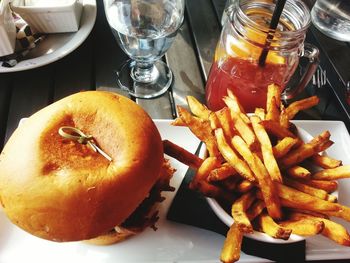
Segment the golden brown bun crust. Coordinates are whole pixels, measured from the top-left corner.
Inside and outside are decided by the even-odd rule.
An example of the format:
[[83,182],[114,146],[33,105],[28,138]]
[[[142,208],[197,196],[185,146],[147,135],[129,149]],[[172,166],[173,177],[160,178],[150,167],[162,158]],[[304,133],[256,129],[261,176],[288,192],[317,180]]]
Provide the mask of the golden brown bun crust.
[[[89,91],[75,94],[54,103],[31,116],[26,122],[13,133],[0,156],[0,197],[6,213],[12,222],[30,233],[46,239],[58,241],[72,241],[90,239],[107,232],[124,221],[140,204],[158,178],[163,160],[163,150],[160,135],[154,123],[144,110],[129,99],[112,93],[96,91]],[[100,147],[114,159],[111,163],[99,154],[92,151],[88,146],[63,139],[58,133],[59,127],[69,125],[80,129],[86,134],[92,135]]]

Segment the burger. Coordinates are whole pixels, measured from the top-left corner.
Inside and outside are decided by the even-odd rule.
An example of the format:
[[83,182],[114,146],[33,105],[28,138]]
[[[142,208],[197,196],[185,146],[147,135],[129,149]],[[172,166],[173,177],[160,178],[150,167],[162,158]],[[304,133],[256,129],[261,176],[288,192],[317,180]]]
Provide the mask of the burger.
[[[161,191],[172,190],[168,183],[174,171],[164,157],[161,137],[153,121],[141,107],[127,98],[112,93],[99,91],[87,91],[71,95],[44,108],[33,115],[17,128],[6,144],[0,156],[0,201],[4,211],[10,220],[25,231],[44,239],[60,242],[88,240],[95,244],[110,244],[124,239],[141,231],[147,227],[155,227],[158,216],[154,205],[162,200]],[[67,129],[62,135],[63,128]]]

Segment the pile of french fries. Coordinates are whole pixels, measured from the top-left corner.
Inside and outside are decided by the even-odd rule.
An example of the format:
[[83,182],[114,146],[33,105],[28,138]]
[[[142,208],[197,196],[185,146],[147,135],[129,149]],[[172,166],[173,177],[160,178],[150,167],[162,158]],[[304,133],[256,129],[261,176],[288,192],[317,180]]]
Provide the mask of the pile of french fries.
[[215,112],[211,111],[193,97],[186,97],[191,113],[182,107],[178,107],[179,116],[172,124],[178,126],[187,126],[206,146],[208,154],[204,160],[169,141],[164,141],[165,153],[197,170],[189,187],[230,206],[234,222],[227,234],[221,254],[221,262],[234,262],[239,259],[243,235],[256,230],[267,234],[274,238],[287,240],[292,233],[303,236],[321,234],[342,245],[350,246],[350,235],[343,226],[331,220],[331,216],[338,217],[350,222],[350,208],[337,203],[337,197],[331,194],[338,189],[337,179],[350,177],[350,165],[342,165],[341,161],[322,154],[333,143],[330,139],[330,134],[327,130],[305,143],[298,135],[298,131],[291,121],[298,112],[317,105],[320,100],[315,96],[291,103],[288,107],[284,107],[280,99],[280,87],[271,84],[268,89],[266,110],[258,107],[253,114],[247,115],[232,92],[228,91],[228,95],[223,99],[227,107]]

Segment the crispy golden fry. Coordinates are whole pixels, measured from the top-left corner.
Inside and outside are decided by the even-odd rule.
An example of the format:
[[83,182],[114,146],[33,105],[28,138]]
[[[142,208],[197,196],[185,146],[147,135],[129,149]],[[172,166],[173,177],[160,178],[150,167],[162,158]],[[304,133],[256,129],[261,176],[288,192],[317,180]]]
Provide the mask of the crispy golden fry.
[[252,182],[255,182],[255,178],[252,172],[249,167],[244,161],[240,159],[234,151],[228,144],[223,133],[223,131],[221,128],[215,130],[215,134],[220,152],[225,159],[242,177]]
[[314,179],[321,180],[335,180],[345,178],[349,178],[350,176],[350,165],[346,165],[344,166],[340,166],[336,168],[326,169],[319,171],[312,175],[313,180]]
[[208,120],[209,116],[209,115],[211,112],[206,106],[198,101],[195,97],[191,96],[188,96],[186,97],[187,103],[192,113],[193,114],[198,117],[205,120]]
[[265,111],[263,108],[256,108],[254,114],[260,118],[261,120],[265,120],[266,116]]
[[266,109],[267,113],[266,116],[266,120],[280,121],[279,120],[280,114],[279,110],[281,102],[280,100],[281,94],[281,89],[278,85],[272,84],[268,86],[267,99]]
[[163,143],[164,153],[174,158],[192,168],[197,169],[202,165],[203,160],[197,156],[189,152],[185,149],[167,140],[163,140]]
[[274,221],[272,217],[271,217],[266,213],[261,213],[257,218],[257,223],[260,229],[259,230],[269,235],[274,238],[286,240],[289,239],[290,235],[293,231],[291,229],[285,228],[279,225]]
[[298,220],[306,218],[311,220],[318,221],[322,221],[324,224],[324,228],[321,234],[341,245],[348,246],[350,246],[350,236],[346,229],[341,225],[335,222],[325,218],[321,217],[314,216],[309,214],[299,213],[292,213],[291,216],[294,219],[298,219]]
[[284,178],[284,182],[286,185],[291,187],[300,191],[308,194],[314,196],[323,200],[326,200],[331,202],[335,202],[336,200],[336,198],[335,197],[330,195],[325,191],[324,190],[312,187],[306,184],[303,184],[302,182],[287,178]]
[[319,154],[315,154],[310,158],[312,162],[312,163],[325,169],[329,169],[338,167],[342,165],[342,161],[334,159],[330,157],[321,155]]
[[225,263],[230,263],[238,261],[240,257],[240,253],[243,236],[243,234],[236,223],[233,223],[230,228],[227,234],[221,253],[220,260]]
[[224,108],[221,110],[216,112],[216,114],[219,120],[220,124],[221,128],[222,127],[224,134],[228,140],[229,139],[232,138],[234,133],[233,130],[233,124],[231,120],[230,110],[228,108]]
[[192,178],[192,182],[202,181],[202,180],[206,181],[208,174],[209,176],[210,171],[220,166],[220,162],[217,157],[207,157],[202,163],[200,167],[198,168],[196,173],[193,179]]
[[294,134],[286,128],[282,126],[277,122],[272,120],[263,120],[265,121],[261,121],[260,123],[266,130],[267,131],[278,138],[278,139],[282,139],[286,137],[296,138],[296,135]]
[[209,121],[198,118],[193,116],[186,110],[182,107],[178,105],[178,111],[181,118],[186,124],[192,132],[194,134],[202,141],[205,143],[210,156],[219,156],[219,152],[215,138],[213,134],[212,135],[212,130],[210,126]]
[[301,182],[310,186],[321,189],[327,192],[327,193],[331,193],[337,190],[338,186],[338,185],[337,181],[316,180],[302,180]]
[[285,137],[276,144],[273,148],[273,153],[276,159],[278,159],[284,156],[291,150],[293,146],[297,144],[299,140],[291,137]]
[[276,184],[272,181],[265,167],[262,162],[256,154],[253,154],[257,166],[260,172],[259,171],[256,175],[258,179],[259,185],[262,195],[264,201],[269,215],[275,219],[281,219],[282,215],[279,197],[278,196],[278,192],[276,188]]
[[206,158],[198,169],[196,173],[189,186],[191,190],[197,190],[209,197],[212,197],[220,200],[224,200],[232,202],[235,198],[233,194],[229,193],[218,187],[210,184],[206,182],[206,179],[210,171],[215,168],[218,167],[219,163],[217,158],[215,157],[209,157],[207,158]]
[[250,192],[244,194],[238,199],[234,202],[231,209],[231,213],[235,223],[238,227],[243,233],[251,233],[253,232],[253,228],[247,216],[245,211],[251,206],[255,199],[255,195],[254,191],[250,191]]
[[231,102],[229,105],[225,104],[230,108],[235,110],[234,111],[238,113],[239,112],[246,114],[245,113],[244,108],[242,106],[235,95],[234,95],[232,91],[228,89],[227,92],[228,98],[230,98]]
[[283,166],[287,168],[300,163],[301,162],[317,153],[317,146],[329,140],[330,134],[328,131],[326,131],[321,133],[321,134],[314,138],[308,143],[302,144],[301,146],[294,150],[290,152],[284,157],[280,160],[280,162]]
[[272,146],[268,135],[266,131],[263,126],[259,123],[260,119],[256,116],[253,116],[250,118],[253,126],[253,129],[259,142],[260,142],[262,155],[263,156],[264,164],[270,176],[273,181],[282,182],[282,177],[276,160],[273,154]]
[[251,149],[255,149],[254,148],[256,145],[257,141],[255,135],[253,131],[247,123],[243,121],[239,114],[236,113],[231,111],[231,117],[234,123],[234,127],[239,134],[241,136]]
[[350,221],[350,208],[343,206],[339,204],[326,201],[310,195],[289,187],[281,184],[277,184],[278,192],[281,202],[282,206],[301,209],[318,212],[330,216],[334,216],[345,219],[345,220]]
[[258,182],[260,188],[269,213],[275,218],[281,218],[281,213],[279,204],[279,200],[274,195],[276,192],[274,184],[272,180],[264,166],[261,162],[259,158],[251,152],[247,145],[240,136],[234,136],[232,140],[232,144],[237,151],[244,159],[248,164],[250,168],[253,172]]
[[186,123],[179,117],[177,118],[171,122],[171,125],[174,126],[185,126],[187,127]]
[[322,232],[324,228],[324,224],[322,220],[314,220],[307,218],[301,218],[297,220],[288,220],[281,222],[277,223],[281,226],[292,230],[292,233],[295,234],[303,236],[311,236],[316,235]]
[[317,96],[313,96],[302,100],[296,101],[290,104],[285,110],[281,112],[280,118],[280,122],[283,127],[287,127],[288,129],[289,124],[289,120],[293,119],[298,112],[312,107],[318,104],[319,103],[319,99]]
[[211,129],[214,130],[218,128],[221,128],[221,124],[219,119],[216,113],[215,112],[211,112],[209,115],[208,120],[209,120]]
[[265,208],[266,207],[264,202],[260,200],[256,200],[246,212],[247,216],[250,221],[253,221],[256,217],[262,213]]
[[297,219],[299,218],[294,216],[299,214],[306,215],[310,215],[310,216],[322,218],[329,219],[329,217],[327,215],[320,213],[312,211],[305,210],[294,208],[288,208],[289,214],[288,213],[288,218],[293,219]]
[[237,175],[237,173],[235,169],[228,163],[224,163],[219,167],[215,169],[211,170],[207,178],[208,182],[212,182],[219,181],[223,180],[231,176],[233,176]]
[[247,180],[243,180],[237,185],[236,190],[237,192],[241,193],[245,193],[251,190],[254,186],[255,185],[251,182]]
[[287,174],[291,177],[299,179],[309,179],[311,176],[311,172],[305,168],[297,165],[295,166],[293,166],[287,169]]

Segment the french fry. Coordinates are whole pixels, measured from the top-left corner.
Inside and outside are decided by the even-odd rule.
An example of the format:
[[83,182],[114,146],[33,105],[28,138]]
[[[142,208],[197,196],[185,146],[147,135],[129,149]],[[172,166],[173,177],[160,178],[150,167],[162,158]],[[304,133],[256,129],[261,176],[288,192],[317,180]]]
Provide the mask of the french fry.
[[311,176],[311,172],[305,168],[297,165],[295,166],[293,166],[287,169],[287,174],[291,177],[299,179],[309,179]]
[[281,89],[278,85],[274,84],[270,84],[268,87],[267,96],[267,100],[266,109],[267,113],[266,116],[266,120],[280,121],[279,120],[280,115],[279,108],[281,103],[280,99],[281,95]]
[[257,218],[257,223],[261,231],[269,235],[274,238],[286,240],[289,239],[290,235],[293,231],[291,229],[285,228],[279,225],[274,221],[272,217],[271,217],[266,213],[261,213]]
[[239,260],[242,241],[243,239],[243,234],[236,223],[233,223],[230,228],[228,232],[221,252],[220,259],[222,262],[227,263],[231,263]]
[[225,137],[228,139],[232,138],[233,134],[233,125],[231,120],[230,111],[228,108],[224,108],[221,110],[216,112],[217,118],[218,116],[219,121],[224,133]]
[[215,168],[218,167],[219,163],[217,158],[215,157],[209,157],[207,158],[206,158],[198,169],[196,173],[189,186],[191,190],[197,190],[201,192],[207,196],[210,197],[231,202],[236,198],[233,194],[229,193],[218,187],[210,184],[206,182],[206,179],[210,171]]
[[218,128],[221,128],[221,124],[219,119],[216,113],[215,112],[211,112],[209,115],[208,120],[209,120],[211,129],[214,130]]
[[312,107],[318,104],[319,103],[319,99],[317,96],[313,96],[302,100],[296,101],[290,104],[285,110],[281,112],[280,118],[280,122],[283,127],[287,127],[288,129],[289,124],[289,120],[293,119],[298,112]]
[[324,156],[319,154],[315,154],[310,158],[313,164],[314,164],[325,169],[329,169],[338,167],[342,165],[342,161],[331,158],[327,156]]
[[317,153],[317,146],[329,140],[330,134],[328,131],[326,131],[321,133],[321,134],[314,138],[308,143],[302,144],[301,146],[294,150],[290,152],[284,157],[280,160],[280,162],[283,166],[287,168],[300,163],[301,162]]
[[306,210],[318,212],[330,216],[334,216],[345,219],[345,220],[350,221],[350,208],[339,204],[326,201],[310,195],[289,187],[281,184],[277,184],[278,192],[282,206],[294,208],[304,209]]
[[338,186],[338,185],[337,181],[316,180],[302,180],[301,182],[310,186],[321,189],[327,192],[327,193],[331,193],[337,190]]
[[350,236],[346,228],[339,224],[335,222],[325,218],[313,216],[308,214],[296,213],[292,213],[292,217],[299,220],[305,218],[316,221],[322,221],[324,224],[324,228],[321,233],[323,235],[341,245],[348,246],[350,246]]
[[234,136],[232,140],[232,144],[238,152],[244,159],[248,164],[250,168],[253,172],[258,182],[260,188],[269,213],[275,218],[281,218],[281,213],[279,204],[279,200],[274,195],[276,192],[274,184],[272,180],[264,166],[261,162],[259,158],[251,152],[247,145],[240,136]]
[[265,120],[266,116],[265,111],[263,108],[256,108],[254,114],[260,118],[261,120]]
[[180,117],[186,124],[192,132],[194,134],[202,141],[205,143],[210,156],[219,156],[219,152],[216,141],[211,129],[209,121],[203,120],[193,116],[186,110],[183,107],[179,106],[177,106]]
[[314,220],[307,218],[299,218],[301,219],[293,220],[288,220],[281,222],[277,223],[281,226],[288,229],[291,229],[293,234],[295,234],[303,236],[311,236],[316,235],[322,232],[324,229],[325,223],[321,220]]
[[243,180],[237,185],[236,190],[237,192],[241,193],[245,193],[251,190],[254,186],[255,185],[251,182],[247,180]]
[[222,155],[225,159],[241,176],[249,181],[254,182],[256,180],[252,172],[249,167],[244,161],[240,159],[234,151],[228,144],[223,133],[223,131],[221,128],[215,130],[215,135],[217,140],[217,144]]
[[247,216],[245,211],[251,206],[255,199],[255,195],[253,191],[244,194],[238,199],[233,203],[231,210],[231,214],[235,222],[240,230],[244,233],[251,233],[253,232],[253,228],[249,219]]
[[197,169],[202,165],[203,160],[197,156],[189,152],[185,149],[173,143],[168,140],[163,140],[163,143],[164,153],[174,158],[192,168]]
[[290,131],[286,128],[280,125],[278,122],[270,120],[263,120],[265,121],[261,121],[260,123],[266,130],[267,131],[278,138],[278,139],[282,139],[286,137],[296,138],[297,136]]
[[293,146],[297,144],[299,140],[291,137],[285,137],[277,143],[273,148],[273,153],[275,157],[276,158],[278,159],[284,156],[291,150]]
[[207,178],[208,182],[212,182],[219,181],[223,180],[231,176],[233,176],[237,175],[237,173],[235,169],[228,163],[224,163],[219,167],[212,170],[210,172]]
[[259,142],[261,146],[261,150],[265,166],[271,177],[273,181],[282,182],[282,178],[278,165],[274,156],[273,155],[272,146],[268,135],[266,131],[263,126],[259,123],[260,119],[256,116],[253,116],[250,118],[253,126],[253,129]]
[[260,200],[256,200],[248,209],[246,212],[246,214],[249,220],[252,221],[259,215],[262,213],[265,208],[266,207],[264,202]]
[[292,179],[286,178],[284,178],[284,182],[286,185],[298,190],[304,193],[314,196],[318,198],[332,202],[336,202],[336,198],[334,196],[330,195],[325,191],[324,190],[315,188],[303,183]]
[[318,180],[335,180],[345,178],[349,178],[350,176],[350,165],[346,165],[344,166],[340,166],[336,168],[326,169],[319,171],[312,175],[312,178]]
[[211,112],[206,106],[198,101],[195,97],[191,96],[188,96],[186,97],[187,103],[192,113],[196,116],[204,120],[208,120],[209,119],[209,115]]
[[174,126],[187,127],[186,123],[179,117],[177,118],[171,122],[171,125]]
[[246,114],[245,113],[244,108],[242,106],[235,95],[234,95],[232,91],[228,89],[227,92],[228,98],[230,98],[231,103],[228,105],[226,104],[229,108],[234,110],[234,111],[238,113],[239,112]]
[[239,134],[244,140],[244,141],[248,144],[249,148],[254,149],[254,148],[256,145],[257,141],[254,133],[250,127],[247,123],[243,121],[239,114],[236,113],[231,111],[231,117],[234,123],[234,127]]
[[192,183],[194,183],[194,184],[199,181],[206,181],[210,171],[220,166],[220,161],[215,157],[207,157],[202,163],[200,167],[198,168],[196,173],[193,179],[192,178]]

